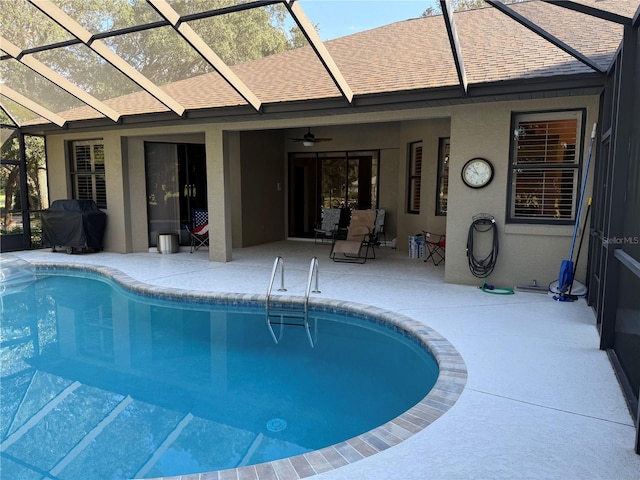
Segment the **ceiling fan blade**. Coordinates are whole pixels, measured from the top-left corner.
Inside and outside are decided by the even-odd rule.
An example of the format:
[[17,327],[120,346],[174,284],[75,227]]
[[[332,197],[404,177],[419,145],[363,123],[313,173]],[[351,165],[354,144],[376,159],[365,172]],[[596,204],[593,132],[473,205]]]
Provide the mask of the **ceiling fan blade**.
[[294,138],[290,137],[290,141],[291,140],[295,142],[306,142],[313,143],[330,141],[333,139],[331,138],[316,138],[312,132],[311,134],[310,128],[309,128],[307,133],[302,137],[304,138]]

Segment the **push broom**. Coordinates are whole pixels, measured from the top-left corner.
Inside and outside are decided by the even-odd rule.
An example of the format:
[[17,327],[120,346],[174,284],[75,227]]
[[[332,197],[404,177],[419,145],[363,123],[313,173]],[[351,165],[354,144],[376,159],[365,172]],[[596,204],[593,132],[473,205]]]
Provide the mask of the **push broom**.
[[561,298],[563,294],[567,294],[570,290],[572,286],[574,278],[574,267],[573,256],[576,238],[579,227],[579,222],[589,169],[596,132],[596,128],[597,124],[594,123],[590,141],[590,145],[587,158],[581,189],[575,223],[571,246],[569,254],[569,258],[562,261],[560,268],[557,288]]

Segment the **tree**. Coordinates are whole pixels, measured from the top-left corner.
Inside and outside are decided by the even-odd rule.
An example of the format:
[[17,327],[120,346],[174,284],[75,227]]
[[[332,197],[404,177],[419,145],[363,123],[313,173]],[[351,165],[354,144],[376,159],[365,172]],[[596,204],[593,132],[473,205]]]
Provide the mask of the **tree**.
[[[295,27],[286,32],[285,24],[287,13],[282,3],[188,22],[223,61],[230,65],[253,60],[300,46],[303,39]],[[127,62],[156,84],[162,85],[211,71],[211,67],[170,27],[166,26],[107,38],[102,40]],[[134,92],[140,89],[84,45],[73,45],[33,54],[36,58],[55,70],[73,83],[102,100]],[[110,31],[163,20],[159,14],[142,0],[61,0],[58,5],[86,29],[94,33]],[[0,30],[3,36],[22,49],[55,43],[71,39],[71,35],[58,26],[25,0],[4,1],[0,13]],[[10,87],[42,103],[53,111],[61,111],[80,105],[77,101],[16,62],[8,60],[0,62],[0,75]],[[176,0],[170,4],[179,14],[184,15],[231,6],[242,2],[238,0]]]
[[[486,7],[489,5],[483,0],[451,0],[452,11],[463,11],[477,9]],[[433,16],[442,14],[440,2],[438,1],[435,7],[429,7],[420,15],[423,17]],[[504,4],[518,3],[527,0],[503,0]]]
[[[224,62],[230,65],[254,60],[306,44],[305,38],[297,27],[286,29],[287,11],[282,3],[193,21],[188,23]],[[156,84],[162,85],[209,72],[213,69],[169,25],[105,38],[104,42],[128,63]],[[137,92],[140,88],[83,44],[76,44],[33,53],[34,57],[76,85],[101,100]],[[86,29],[95,34],[161,21],[161,16],[143,0],[59,0],[55,4]],[[73,36],[46,16],[26,0],[0,0],[0,34],[22,50],[72,40]],[[55,112],[61,112],[84,104],[14,59],[7,57],[0,62],[0,78],[4,84]],[[19,164],[20,152],[17,135],[6,135],[3,128],[0,173],[0,201],[3,212],[0,224],[0,234],[14,233],[19,226],[13,219],[12,211],[23,209],[20,201]],[[42,183],[42,170],[46,167],[43,141],[40,137],[25,136],[26,171],[30,211],[47,208],[46,182]],[[242,0],[173,0],[170,4],[181,16],[246,3]],[[19,122],[38,116],[7,99],[5,105]],[[9,125],[14,123],[0,110],[0,123]]]
[[[20,142],[17,130],[6,128],[2,128],[2,143],[0,147],[0,157],[2,161],[0,168],[0,208],[2,212],[0,219],[0,235],[10,233],[19,233],[23,230],[21,224],[14,221],[14,212],[24,209],[21,196],[20,179]],[[48,200],[46,180],[46,162],[44,138],[39,136],[25,135],[24,138],[28,209],[32,211],[41,210],[48,207]]]

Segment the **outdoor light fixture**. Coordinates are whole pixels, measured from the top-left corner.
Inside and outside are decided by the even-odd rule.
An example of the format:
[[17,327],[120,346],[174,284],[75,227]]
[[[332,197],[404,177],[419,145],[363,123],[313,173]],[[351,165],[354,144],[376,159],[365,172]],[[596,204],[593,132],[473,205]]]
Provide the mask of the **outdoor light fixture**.
[[316,138],[314,134],[312,134],[309,127],[306,134],[304,134],[302,138],[292,138],[290,139],[297,142],[301,142],[304,147],[312,147],[315,143],[320,142],[324,142],[332,140],[331,138]]

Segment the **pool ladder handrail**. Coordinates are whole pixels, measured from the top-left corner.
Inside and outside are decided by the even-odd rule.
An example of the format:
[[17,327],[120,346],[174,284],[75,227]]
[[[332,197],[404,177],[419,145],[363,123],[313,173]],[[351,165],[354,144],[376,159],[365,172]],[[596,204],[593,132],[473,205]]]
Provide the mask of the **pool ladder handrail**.
[[286,291],[284,280],[285,276],[284,267],[284,261],[281,256],[277,256],[275,259],[272,271],[272,273],[267,292],[267,309],[269,305],[269,301],[272,289],[276,274],[277,274],[277,270],[280,265],[281,268],[281,281],[280,287],[277,291]]
[[[278,344],[282,336],[284,325],[289,325],[304,326],[310,344],[312,348],[315,346],[314,336],[317,340],[317,318],[314,324],[314,334],[312,337],[308,317],[308,308],[310,293],[321,293],[319,286],[318,261],[317,257],[313,257],[311,261],[305,295],[301,314],[294,312],[272,314],[271,309],[271,294],[276,275],[279,267],[281,268],[281,286],[277,291],[286,291],[284,284],[284,261],[282,257],[278,256],[274,262],[271,277],[267,291],[266,300],[266,322],[274,342]],[[276,316],[280,317],[280,331],[277,337],[274,331],[271,318]],[[282,321],[285,316],[293,318],[299,318],[303,320],[303,325],[295,324],[286,324]],[[315,277],[315,285],[314,290],[310,289]]]

